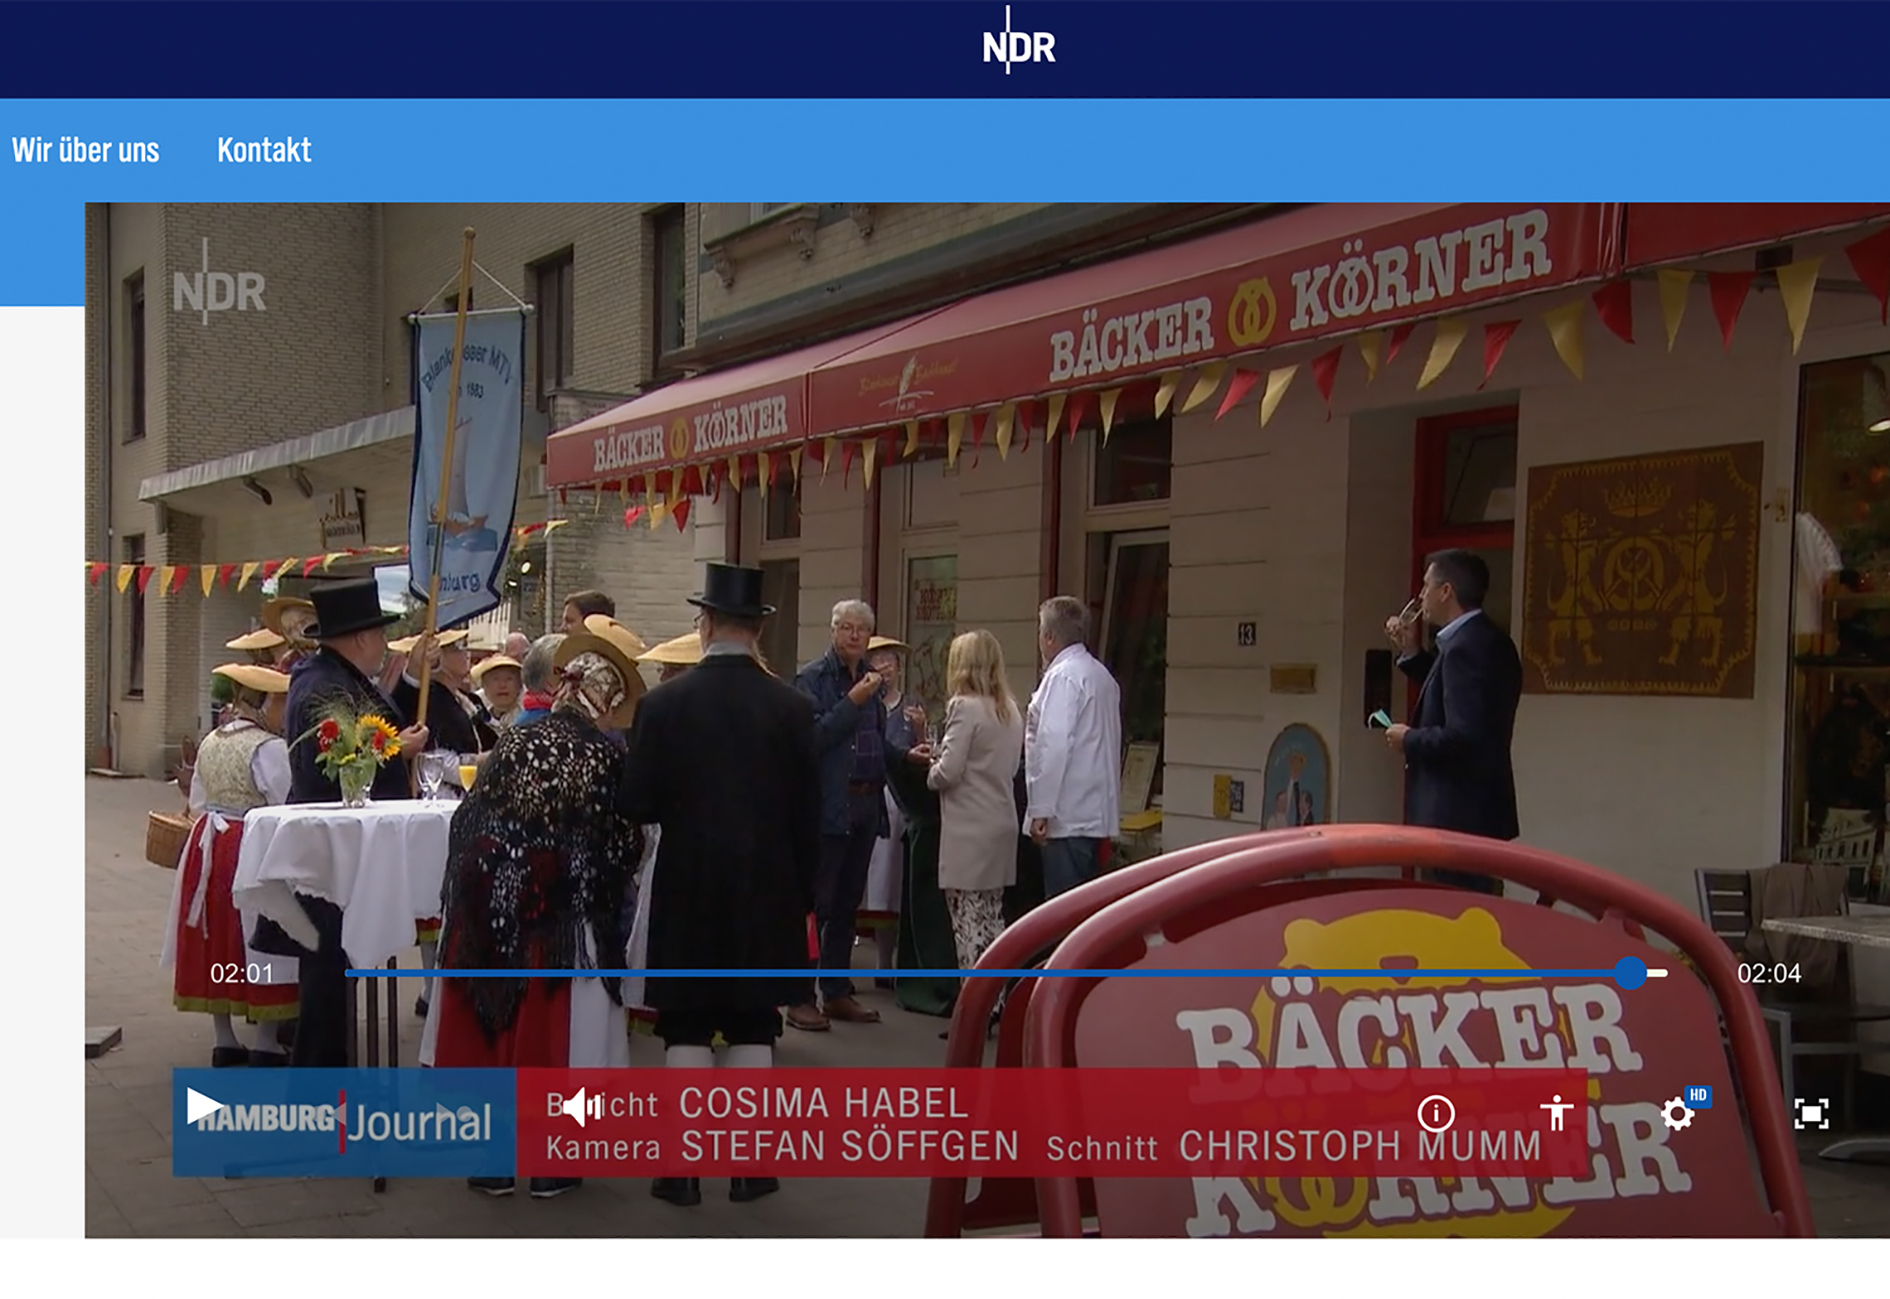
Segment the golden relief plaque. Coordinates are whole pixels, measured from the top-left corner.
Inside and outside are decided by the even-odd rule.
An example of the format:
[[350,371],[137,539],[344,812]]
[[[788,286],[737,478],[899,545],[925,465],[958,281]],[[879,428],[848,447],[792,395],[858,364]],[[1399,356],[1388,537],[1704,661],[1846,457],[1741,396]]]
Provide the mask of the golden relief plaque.
[[1758,541],[1763,444],[1755,443],[1531,469],[1526,510],[1522,640],[1525,692],[1578,693],[1752,698],[1754,694]]

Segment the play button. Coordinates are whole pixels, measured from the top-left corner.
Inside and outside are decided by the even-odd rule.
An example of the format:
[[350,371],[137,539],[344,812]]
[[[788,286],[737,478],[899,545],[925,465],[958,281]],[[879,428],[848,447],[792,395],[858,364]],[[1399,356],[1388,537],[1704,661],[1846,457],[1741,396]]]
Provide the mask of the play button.
[[187,1122],[194,1124],[225,1107],[225,1103],[213,1099],[193,1089],[187,1088],[186,1101]]

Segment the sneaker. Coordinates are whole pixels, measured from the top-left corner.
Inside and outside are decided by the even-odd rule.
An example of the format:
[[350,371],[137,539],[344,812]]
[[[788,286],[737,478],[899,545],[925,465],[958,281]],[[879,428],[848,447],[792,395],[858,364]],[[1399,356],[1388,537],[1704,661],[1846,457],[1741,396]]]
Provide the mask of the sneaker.
[[582,1179],[563,1178],[559,1179],[543,1178],[531,1178],[529,1184],[529,1194],[534,1199],[550,1199],[572,1191],[582,1185]]
[[511,1196],[515,1190],[515,1179],[496,1177],[475,1177],[466,1179],[469,1189],[482,1192],[493,1197]]

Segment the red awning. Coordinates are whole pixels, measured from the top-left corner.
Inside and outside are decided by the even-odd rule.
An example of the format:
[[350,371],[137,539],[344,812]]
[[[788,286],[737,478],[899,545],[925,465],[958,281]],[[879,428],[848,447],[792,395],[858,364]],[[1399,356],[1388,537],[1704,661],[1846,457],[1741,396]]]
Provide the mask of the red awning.
[[674,383],[553,434],[546,443],[546,485],[553,488],[615,483],[683,464],[710,464],[737,455],[800,443],[809,436],[808,376],[816,366],[842,358],[853,350],[912,323],[909,318],[885,326]]
[[1302,208],[1199,239],[970,298],[850,349],[816,368],[809,388],[813,436],[859,431],[1061,391],[1107,385],[1230,356],[1442,314],[1610,275],[1619,271],[1619,204],[1325,204]]
[[1890,217],[1890,204],[1815,204],[1635,203],[1626,205],[1624,244],[1626,268],[1631,270],[1776,243],[1789,238],[1842,229]]

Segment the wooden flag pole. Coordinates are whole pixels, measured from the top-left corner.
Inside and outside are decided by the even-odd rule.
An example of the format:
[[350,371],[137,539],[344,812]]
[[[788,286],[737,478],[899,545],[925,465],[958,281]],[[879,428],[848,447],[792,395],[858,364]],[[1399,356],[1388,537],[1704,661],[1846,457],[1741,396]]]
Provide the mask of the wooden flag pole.
[[[468,226],[463,232],[463,243],[446,424],[443,443],[440,480],[433,513],[430,543],[430,572],[425,635],[419,646],[423,651],[418,679],[419,701],[414,726],[425,726],[430,695],[433,640],[439,630],[437,613],[448,496],[450,490],[469,293],[472,277],[475,230]],[[418,765],[416,761],[410,765],[410,790],[418,792]]]

